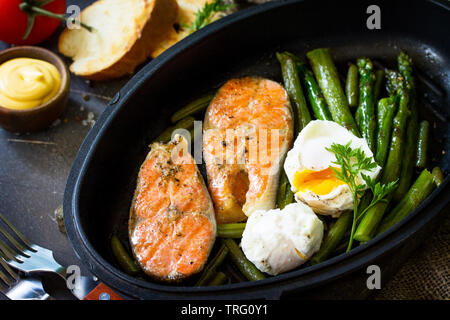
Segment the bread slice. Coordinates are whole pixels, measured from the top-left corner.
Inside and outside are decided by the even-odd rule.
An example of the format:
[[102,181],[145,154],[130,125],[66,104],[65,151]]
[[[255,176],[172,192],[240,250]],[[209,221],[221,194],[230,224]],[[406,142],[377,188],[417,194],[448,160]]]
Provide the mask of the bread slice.
[[150,57],[162,41],[173,28],[178,12],[178,5],[176,0],[98,0],[82,11],[80,18],[82,22],[95,28],[95,32],[89,32],[83,28],[70,30],[66,28],[60,36],[58,46],[61,53],[73,59],[70,69],[74,74],[93,80],[106,80],[120,77],[134,72],[136,67]]
[[[190,34],[190,30],[187,28],[183,28],[183,26],[189,26],[195,21],[196,17],[196,13],[202,9],[206,3],[210,3],[214,0],[177,0],[179,7],[178,13],[175,24],[180,28],[173,28],[166,36],[158,45],[151,55],[154,59],[156,57],[169,48],[186,37]],[[220,13],[215,15],[216,19],[224,15],[224,13]]]

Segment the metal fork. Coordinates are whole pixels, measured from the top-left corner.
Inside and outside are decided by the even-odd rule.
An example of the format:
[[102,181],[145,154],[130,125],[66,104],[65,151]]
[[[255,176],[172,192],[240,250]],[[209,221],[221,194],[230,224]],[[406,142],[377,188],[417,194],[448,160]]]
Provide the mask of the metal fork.
[[[67,268],[60,264],[54,259],[52,251],[32,243],[21,233],[0,213],[0,220],[12,231],[12,235],[0,225],[0,232],[6,239],[10,246],[4,241],[0,239],[0,257],[4,259],[8,265],[13,267],[28,274],[38,273],[42,276],[46,272],[54,273],[60,276],[66,284]],[[82,275],[78,280],[78,284],[74,288],[70,290],[73,295],[79,299],[83,299],[94,287],[98,285],[97,280]]]
[[[9,233],[0,225],[0,232],[7,240],[12,245],[8,245],[5,241],[0,240],[0,254],[10,266],[27,273],[36,272],[53,272],[59,275],[64,279],[66,279],[66,268],[55,261],[52,251],[32,243],[22,234],[0,213],[0,220],[4,222],[13,233],[13,235]],[[13,237],[14,234],[17,238]]]
[[41,281],[35,278],[20,278],[18,274],[10,268],[6,262],[0,257],[0,266],[3,268],[0,268],[0,291],[4,293],[6,296],[12,300],[48,300],[52,298],[44,289]]

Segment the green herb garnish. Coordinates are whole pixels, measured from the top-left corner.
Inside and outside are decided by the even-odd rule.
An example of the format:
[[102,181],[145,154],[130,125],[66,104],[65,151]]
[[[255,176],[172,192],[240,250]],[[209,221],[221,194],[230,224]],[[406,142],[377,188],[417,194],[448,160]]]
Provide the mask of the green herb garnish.
[[191,33],[196,31],[202,28],[212,22],[215,14],[220,12],[224,12],[234,7],[234,4],[225,4],[220,0],[215,0],[211,3],[205,3],[204,7],[196,13],[196,18],[194,22],[193,22],[191,26],[187,26],[189,29]]
[[[350,238],[346,252],[348,252],[352,247],[354,234],[357,222],[365,215],[368,210],[379,202],[386,201],[386,197],[396,189],[398,185],[398,180],[385,184],[381,184],[362,172],[369,171],[376,168],[377,164],[372,157],[367,157],[361,148],[351,149],[350,142],[344,145],[333,143],[330,148],[325,149],[334,153],[336,158],[335,164],[340,166],[340,169],[331,167],[337,179],[341,180],[348,185],[353,196],[353,220]],[[358,199],[363,196],[367,188],[370,189],[373,194],[371,202],[360,214],[358,211]],[[365,184],[358,184],[358,175],[364,180]]]

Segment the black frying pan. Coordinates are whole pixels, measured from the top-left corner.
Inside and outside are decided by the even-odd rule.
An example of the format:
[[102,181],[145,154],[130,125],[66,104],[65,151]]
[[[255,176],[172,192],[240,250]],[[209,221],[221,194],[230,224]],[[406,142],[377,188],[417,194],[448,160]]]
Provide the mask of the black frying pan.
[[[448,173],[449,167],[448,119],[450,92],[450,40],[448,31],[450,26],[450,11],[448,1],[431,1],[282,1],[254,7],[225,18],[197,32],[142,68],[116,96],[88,135],[79,151],[68,179],[64,200],[64,215],[67,232],[77,254],[98,277],[115,289],[129,296],[142,299],[260,298],[276,299],[282,297],[313,298],[366,298],[370,293],[366,286],[366,267],[372,264],[380,265],[384,281],[395,272],[413,249],[427,238],[441,218],[450,201],[449,178],[416,210],[394,228],[346,254],[338,256],[316,266],[306,267],[258,282],[233,283],[215,288],[196,288],[189,284],[167,285],[144,280],[138,280],[126,275],[117,268],[109,247],[110,234],[119,233],[126,242],[128,212],[139,167],[147,152],[148,143],[169,125],[169,117],[174,111],[203,94],[213,92],[229,78],[247,75],[257,75],[281,81],[280,69],[274,54],[277,50],[288,50],[300,56],[317,47],[330,47],[339,69],[345,70],[347,61],[368,55],[382,65],[395,67],[395,60],[400,49],[406,50],[414,60],[419,80],[421,117],[431,121],[433,129],[432,165],[438,164]],[[377,4],[381,10],[381,30],[369,30],[366,25],[368,5]]]

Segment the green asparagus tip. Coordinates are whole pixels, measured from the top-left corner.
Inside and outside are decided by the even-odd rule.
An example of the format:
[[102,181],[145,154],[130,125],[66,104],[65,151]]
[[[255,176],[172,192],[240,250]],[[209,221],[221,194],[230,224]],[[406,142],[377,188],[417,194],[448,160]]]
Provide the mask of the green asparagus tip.
[[441,167],[434,167],[432,171],[433,179],[433,181],[437,187],[439,187],[441,183],[442,183],[444,179],[443,174],[440,168]]
[[370,71],[373,70],[373,65],[372,61],[368,58],[359,58],[356,63],[358,67],[364,70]]

